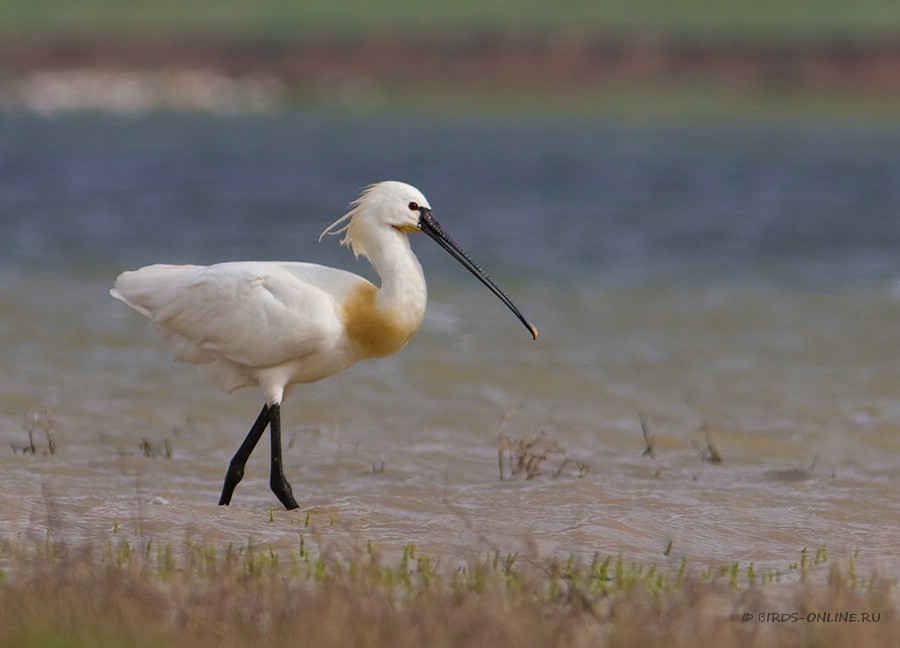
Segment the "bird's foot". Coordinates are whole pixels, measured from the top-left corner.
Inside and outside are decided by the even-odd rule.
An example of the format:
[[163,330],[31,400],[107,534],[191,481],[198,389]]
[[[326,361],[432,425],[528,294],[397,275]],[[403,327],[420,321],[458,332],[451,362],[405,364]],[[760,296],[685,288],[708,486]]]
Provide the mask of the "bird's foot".
[[273,480],[270,485],[271,489],[279,500],[285,507],[288,510],[293,510],[299,508],[299,506],[294,498],[290,484],[289,484],[285,478],[280,480]]

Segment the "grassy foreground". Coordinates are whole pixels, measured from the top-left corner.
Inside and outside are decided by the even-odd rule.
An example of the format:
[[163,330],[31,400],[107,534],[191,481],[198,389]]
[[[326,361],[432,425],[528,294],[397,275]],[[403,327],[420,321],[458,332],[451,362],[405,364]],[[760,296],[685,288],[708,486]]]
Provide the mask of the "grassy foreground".
[[33,547],[0,543],[0,647],[107,647],[354,646],[428,647],[672,646],[896,646],[900,623],[890,584],[856,575],[852,558],[846,565],[829,564],[825,547],[787,564],[785,573],[754,574],[753,565],[701,569],[696,573],[684,562],[675,573],[629,562],[625,557],[597,556],[590,564],[571,559],[528,560],[518,555],[489,554],[452,567],[407,545],[396,560],[387,560],[371,545],[350,554],[337,550],[315,556],[301,544],[287,553],[250,545],[224,548],[186,540],[176,545],[150,542],[140,548],[116,537],[104,549],[70,549],[48,540]]

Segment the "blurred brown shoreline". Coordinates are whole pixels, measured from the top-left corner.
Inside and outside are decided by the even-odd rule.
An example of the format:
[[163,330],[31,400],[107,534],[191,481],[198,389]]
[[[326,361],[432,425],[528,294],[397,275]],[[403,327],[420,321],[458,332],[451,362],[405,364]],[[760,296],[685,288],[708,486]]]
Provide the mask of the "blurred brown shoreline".
[[698,42],[663,38],[583,39],[571,41],[548,38],[531,40],[484,37],[458,41],[409,39],[388,36],[345,39],[310,39],[289,43],[242,42],[199,38],[193,40],[110,37],[65,40],[6,37],[0,40],[0,75],[12,79],[40,72],[79,69],[146,71],[180,69],[204,69],[228,76],[262,75],[280,80],[289,87],[320,82],[325,74],[361,75],[385,84],[438,86],[446,84],[499,89],[624,87],[645,84],[682,84],[765,91],[832,92],[897,97],[900,93],[900,39],[875,43],[846,41],[789,43],[729,42]]

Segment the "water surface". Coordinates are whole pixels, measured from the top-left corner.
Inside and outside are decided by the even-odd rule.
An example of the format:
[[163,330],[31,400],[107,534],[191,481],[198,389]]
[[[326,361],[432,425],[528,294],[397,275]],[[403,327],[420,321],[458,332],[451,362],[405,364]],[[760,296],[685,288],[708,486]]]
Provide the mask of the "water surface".
[[[91,116],[44,119],[22,115],[0,116],[0,490],[0,530],[5,540],[40,539],[48,532],[68,542],[108,543],[114,532],[167,542],[184,539],[296,547],[302,534],[327,547],[373,542],[394,550],[409,542],[441,556],[466,557],[493,550],[586,556],[624,553],[635,560],[664,564],[748,561],[783,569],[802,549],[826,546],[835,561],[859,551],[859,562],[888,575],[898,573],[900,446],[900,130],[885,127],[756,123],[668,124],[325,117],[293,114],[275,117],[148,116],[131,119]],[[215,506],[225,467],[262,403],[254,389],[226,395],[201,382],[191,367],[170,362],[168,350],[142,318],[106,294],[117,273],[152,262],[204,263],[233,259],[307,260],[374,274],[333,239],[315,240],[365,184],[392,177],[422,188],[448,231],[484,266],[542,332],[536,343],[500,303],[424,236],[413,241],[429,282],[430,306],[422,331],[401,353],[297,390],[284,406],[287,472],[302,510],[269,514],[267,443],[263,441],[228,509]],[[534,479],[500,479],[497,448],[542,434],[548,455]],[[641,418],[653,441],[653,456],[646,455]],[[51,427],[57,448],[48,453],[46,434]],[[710,443],[723,460],[712,464]]]

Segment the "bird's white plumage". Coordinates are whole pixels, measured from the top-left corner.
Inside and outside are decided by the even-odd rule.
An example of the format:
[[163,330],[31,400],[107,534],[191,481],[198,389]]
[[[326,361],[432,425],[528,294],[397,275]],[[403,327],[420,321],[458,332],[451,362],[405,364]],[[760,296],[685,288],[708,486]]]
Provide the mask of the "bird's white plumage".
[[155,329],[173,345],[177,360],[201,365],[202,374],[226,391],[258,383],[260,371],[291,363],[291,382],[310,382],[319,380],[352,364],[350,353],[341,346],[341,304],[353,288],[370,282],[349,272],[308,263],[272,262],[234,262],[205,266],[154,265],[120,275],[112,294],[150,318]]
[[[151,319],[152,325],[174,348],[176,360],[198,364],[202,375],[227,392],[248,385],[261,385],[270,402],[280,402],[285,388],[292,384],[318,381],[365,358],[385,353],[370,349],[348,334],[348,320],[375,321],[385,317],[402,330],[402,345],[419,329],[424,313],[426,295],[423,273],[408,244],[407,232],[413,230],[418,213],[408,209],[411,202],[428,204],[415,188],[394,181],[368,187],[349,213],[332,226],[348,221],[337,233],[346,234],[342,242],[351,246],[356,254],[368,257],[382,278],[381,291],[365,279],[347,271],[301,262],[232,262],[206,266],[157,264],[121,274],[110,294]],[[372,295],[374,300],[351,299],[355,295]]]

